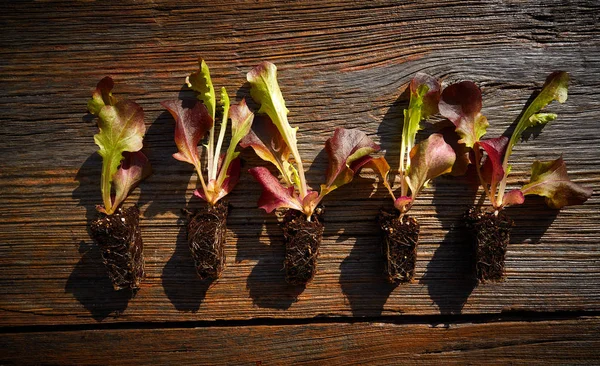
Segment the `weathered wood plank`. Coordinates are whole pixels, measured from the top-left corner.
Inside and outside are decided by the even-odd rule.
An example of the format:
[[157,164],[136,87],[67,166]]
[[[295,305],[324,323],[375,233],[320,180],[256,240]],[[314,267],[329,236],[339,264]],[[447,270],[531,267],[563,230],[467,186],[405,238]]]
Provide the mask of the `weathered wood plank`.
[[446,364],[507,364],[537,364],[542,360],[547,364],[585,364],[596,363],[600,356],[600,342],[597,338],[600,322],[599,318],[585,318],[576,320],[525,322],[516,321],[481,324],[398,325],[381,323],[335,324],[158,329],[108,330],[94,330],[40,333],[4,333],[0,339],[3,351],[0,357],[1,363],[78,365],[89,364],[190,364],[209,365],[254,364],[306,364],[349,365],[429,364],[442,362]]
[[[600,253],[598,246],[600,211],[600,161],[597,90],[600,86],[600,43],[597,5],[587,1],[507,4],[503,3],[420,2],[416,5],[387,2],[265,3],[251,2],[209,6],[185,1],[176,3],[159,1],[114,4],[86,3],[10,3],[0,15],[0,156],[0,325],[211,319],[398,314],[483,313],[515,309],[536,310],[600,310]],[[244,74],[263,58],[279,64],[281,86],[290,110],[290,122],[300,128],[300,151],[309,168],[307,179],[315,188],[323,178],[327,162],[321,147],[336,126],[359,127],[381,143],[391,161],[397,161],[398,125],[405,102],[397,98],[413,73],[423,70],[449,81],[471,79],[480,84],[484,93],[484,112],[490,120],[489,136],[496,136],[508,128],[549,71],[563,68],[573,75],[568,102],[551,108],[560,115],[538,138],[518,146],[514,155],[512,186],[525,182],[532,159],[554,159],[563,153],[573,179],[597,192],[587,204],[554,213],[543,208],[538,199],[510,211],[517,225],[508,253],[506,283],[474,287],[468,279],[468,247],[463,243],[459,217],[474,200],[475,192],[465,188],[466,179],[442,178],[424,194],[412,212],[423,224],[416,282],[394,289],[382,283],[376,230],[373,219],[380,207],[391,205],[381,191],[369,198],[374,182],[368,174],[327,198],[325,238],[316,279],[303,293],[283,285],[281,237],[275,219],[254,208],[260,188],[245,174],[230,199],[233,209],[229,224],[228,266],[222,278],[209,289],[194,278],[178,210],[186,205],[196,184],[189,167],[173,160],[173,123],[158,101],[179,97],[185,75],[195,68],[198,55],[208,59],[216,86],[225,86],[236,99],[249,96]],[[145,109],[148,129],[146,145],[155,173],[129,201],[141,200],[148,278],[138,296],[130,301],[112,292],[85,226],[100,198],[98,187],[100,164],[92,138],[96,124],[86,115],[85,104],[96,82],[107,73],[116,78],[118,94],[138,101]],[[242,153],[248,167],[263,164],[249,152]],[[120,318],[106,318],[123,311]]]

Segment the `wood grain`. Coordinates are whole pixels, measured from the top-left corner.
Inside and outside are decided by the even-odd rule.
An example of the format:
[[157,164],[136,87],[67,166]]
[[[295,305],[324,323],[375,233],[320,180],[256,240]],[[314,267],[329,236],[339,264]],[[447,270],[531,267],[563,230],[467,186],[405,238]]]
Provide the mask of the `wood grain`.
[[[0,15],[0,187],[0,326],[137,321],[150,322],[223,319],[290,318],[468,313],[472,314],[514,311],[600,310],[600,252],[598,248],[600,213],[600,132],[598,128],[600,75],[599,4],[587,1],[557,2],[460,2],[404,4],[382,1],[352,2],[239,2],[221,5],[186,1],[126,1],[109,5],[102,2],[13,2]],[[279,65],[279,78],[293,125],[299,127],[300,152],[308,167],[307,178],[315,188],[323,178],[327,163],[322,144],[337,126],[358,127],[380,142],[391,162],[397,161],[399,122],[405,102],[398,97],[415,71],[425,71],[450,82],[469,78],[481,86],[484,94],[484,113],[490,121],[489,136],[497,136],[509,128],[550,70],[565,69],[573,75],[567,103],[549,107],[560,116],[538,136],[516,147],[510,184],[515,187],[527,180],[527,170],[534,159],[552,160],[563,154],[572,179],[596,191],[586,204],[554,212],[535,199],[509,213],[517,223],[508,251],[507,282],[476,287],[469,279],[468,249],[461,226],[461,215],[477,197],[466,178],[441,178],[425,192],[412,211],[423,227],[415,283],[394,288],[383,283],[375,217],[379,208],[392,206],[381,190],[372,195],[374,178],[367,174],[326,199],[326,230],[316,278],[303,292],[283,283],[281,235],[275,218],[255,209],[260,187],[245,174],[230,199],[232,210],[228,231],[227,266],[222,278],[210,287],[195,279],[179,211],[183,206],[198,207],[201,203],[190,198],[197,181],[190,167],[174,160],[173,121],[158,102],[191,94],[183,89],[184,77],[196,68],[199,55],[208,61],[215,85],[227,87],[236,100],[249,96],[244,74],[263,59]],[[100,161],[92,137],[97,128],[84,107],[97,81],[107,74],[115,78],[117,95],[137,100],[145,110],[148,128],[145,146],[155,172],[127,202],[140,202],[148,277],[135,299],[112,291],[86,228],[99,198]],[[242,154],[248,167],[263,164],[247,150]]]
[[120,365],[165,364],[227,365],[236,364],[268,365],[281,364],[339,365],[440,364],[539,364],[542,359],[545,364],[585,364],[596,363],[600,354],[600,342],[597,338],[600,322],[599,318],[585,318],[575,320],[528,322],[499,322],[483,324],[471,323],[447,325],[442,324],[402,325],[379,323],[233,327],[156,329],[93,330],[46,333],[15,333],[3,334],[0,343],[4,351],[0,357],[1,363],[78,365],[83,364],[103,365],[116,363]]

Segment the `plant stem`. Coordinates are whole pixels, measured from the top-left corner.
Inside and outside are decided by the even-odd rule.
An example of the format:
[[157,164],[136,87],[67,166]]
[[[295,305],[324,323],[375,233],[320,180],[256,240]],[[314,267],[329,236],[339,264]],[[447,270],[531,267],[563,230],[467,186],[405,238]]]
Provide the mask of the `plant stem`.
[[215,151],[213,163],[213,171],[210,177],[209,175],[209,180],[216,179],[218,171],[218,162],[220,157],[220,153],[224,139],[227,126],[228,118],[228,109],[224,110],[222,122],[220,127],[220,131]]
[[496,208],[496,203],[488,188],[487,184],[484,180],[481,171],[481,158],[482,160],[481,152],[478,145],[475,145],[473,150],[475,155],[475,163],[476,169],[480,182],[483,187],[486,194],[492,205]]
[[215,115],[214,110],[212,115],[213,121],[213,123],[210,130],[209,135],[209,139],[207,149],[207,161],[208,175],[209,181],[211,178],[212,170],[213,170],[214,148],[214,143],[215,125],[214,120],[215,122]]
[[390,185],[389,182],[385,181],[383,182],[384,186],[385,186],[395,202],[396,198]]
[[208,198],[208,190],[202,174],[202,171],[200,162],[198,162],[198,164],[196,166],[196,170],[201,182],[201,185],[204,193],[207,198]]
[[299,176],[300,182],[301,184],[299,188],[300,193],[300,197],[304,198],[307,194],[307,185],[304,170],[302,161],[296,147],[293,151],[293,156],[296,162],[298,169],[297,169]]
[[111,190],[112,185],[111,168],[111,161],[115,158],[112,153],[111,155],[106,157],[103,161],[102,169],[101,182],[101,189],[105,212],[109,215],[113,213],[112,205]]

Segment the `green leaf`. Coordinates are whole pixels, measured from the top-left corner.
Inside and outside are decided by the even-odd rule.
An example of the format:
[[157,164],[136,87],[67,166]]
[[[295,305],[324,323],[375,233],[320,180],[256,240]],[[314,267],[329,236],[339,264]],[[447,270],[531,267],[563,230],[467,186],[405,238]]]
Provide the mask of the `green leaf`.
[[557,115],[552,113],[537,113],[555,100],[563,104],[567,99],[569,78],[569,74],[561,71],[551,73],[547,78],[546,81],[539,94],[527,108],[521,117],[510,139],[504,159],[504,165],[506,165],[509,157],[512,153],[512,149],[521,138],[522,134],[528,128],[540,124],[544,124],[557,118]]
[[593,193],[591,189],[582,187],[571,181],[568,177],[566,166],[561,156],[557,160],[547,162],[535,161],[532,166],[530,183],[522,187],[521,191],[525,195],[538,195],[546,197],[546,202],[548,206],[555,209],[559,209],[565,206],[581,204],[587,200]]
[[508,167],[508,160],[512,153],[513,148],[520,139],[524,131],[528,128],[539,124],[543,124],[556,119],[556,115],[552,113],[539,113],[539,111],[546,107],[550,103],[555,100],[561,103],[567,101],[569,74],[562,71],[558,71],[552,73],[548,76],[542,89],[538,95],[523,113],[510,138],[503,161],[503,166],[505,173],[498,189],[498,204],[501,203],[506,187],[506,183],[509,170]]
[[210,115],[214,121],[216,109],[216,96],[212,82],[208,66],[202,58],[199,61],[200,66],[199,70],[189,75],[186,79],[186,85],[198,93],[197,98],[204,103]]
[[127,100],[117,101],[110,92],[113,85],[111,78],[105,78],[99,82],[88,104],[89,111],[98,115],[98,124],[100,131],[94,137],[95,142],[99,147],[99,153],[103,160],[102,179],[101,188],[104,206],[104,211],[108,214],[112,214],[117,207],[113,204],[111,196],[112,180],[123,157],[123,152],[135,152],[141,150],[143,137],[145,133],[144,114],[142,109],[137,103]]
[[298,128],[292,128],[289,123],[287,117],[288,112],[277,79],[277,69],[275,65],[269,62],[262,62],[247,74],[247,79],[251,86],[251,96],[260,106],[258,113],[264,113],[268,115],[279,131],[285,143],[289,147],[297,165],[298,187],[302,200],[308,194],[308,190],[304,173],[302,160],[298,151],[296,133]]
[[247,74],[247,79],[251,85],[251,96],[260,106],[258,113],[263,113],[268,115],[280,132],[285,142],[293,151],[297,149],[297,141],[296,136],[297,128],[292,128],[288,122],[287,115],[289,113],[277,81],[277,69],[275,65],[269,62],[262,62]]
[[222,123],[221,121],[220,131],[217,142],[214,152],[213,161],[213,171],[209,173],[209,182],[212,180],[216,180],[218,174],[220,154],[226,131],[229,117],[230,101],[225,87],[221,87],[221,104],[223,108]]
[[557,118],[557,114],[551,113],[539,113],[531,116],[529,119],[531,126],[538,124],[544,124],[554,120]]
[[409,156],[406,167],[403,166],[405,154],[409,153],[414,145],[417,132],[422,128],[420,124],[421,120],[425,119],[438,112],[438,106],[440,95],[440,83],[433,77],[419,71],[411,81],[410,86],[410,98],[409,107],[404,112],[404,120],[402,136],[401,157],[400,156],[401,165],[401,169],[406,168],[408,170],[411,164]]

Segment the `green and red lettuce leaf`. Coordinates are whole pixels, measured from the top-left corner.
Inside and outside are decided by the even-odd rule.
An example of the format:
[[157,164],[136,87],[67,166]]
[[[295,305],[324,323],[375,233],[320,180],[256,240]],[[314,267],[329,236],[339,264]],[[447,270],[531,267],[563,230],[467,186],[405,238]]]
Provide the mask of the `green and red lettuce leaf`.
[[115,195],[113,203],[113,207],[118,207],[125,200],[128,195],[140,182],[151,174],[151,169],[148,158],[140,151],[135,152],[123,152],[124,157],[119,168],[113,177],[113,181],[115,190]]
[[[208,113],[206,107],[202,104],[195,101],[169,100],[160,103],[171,113],[176,123],[175,130],[175,142],[179,151],[173,155],[174,159],[192,164],[196,169],[199,175],[202,173],[201,166],[201,160],[198,151],[198,144],[204,137],[211,127],[213,122]],[[188,103],[191,103],[191,108],[183,105]]]
[[[450,172],[456,159],[456,154],[450,145],[446,142],[441,134],[437,133],[430,135],[428,139],[421,142],[414,147],[410,153],[412,163],[407,173],[406,180],[411,192],[410,199],[414,201],[423,187],[431,180],[439,176]],[[401,209],[401,213],[407,210]]]
[[557,160],[547,162],[535,161],[532,166],[530,182],[521,188],[522,195],[537,195],[546,197],[546,202],[548,206],[555,209],[559,209],[565,206],[583,204],[593,193],[591,189],[582,187],[571,181],[568,176],[566,166],[561,156]]
[[459,142],[465,144],[466,147],[472,148],[486,132],[488,125],[487,118],[480,113],[482,106],[482,98],[480,89],[472,82],[466,81],[447,86],[442,92],[439,104],[439,110],[440,114],[451,121],[456,127],[456,131],[461,138]]
[[505,173],[502,164],[502,160],[505,153],[508,142],[508,138],[504,136],[499,136],[501,137],[491,139],[483,140],[476,143],[475,148],[481,147],[485,151],[487,155],[481,167],[481,173],[483,180],[482,184],[489,184],[491,191],[495,193],[498,185],[504,177]]
[[440,85],[437,79],[419,71],[411,81],[409,86],[410,94],[410,99],[408,109],[404,110],[404,119],[402,135],[400,163],[401,161],[401,170],[407,169],[411,166],[410,155],[407,159],[406,166],[404,164],[405,154],[409,154],[414,146],[417,132],[422,129],[420,124],[421,120],[426,119],[438,112],[438,105],[440,97]]
[[229,110],[229,116],[232,122],[231,138],[229,142],[229,145],[224,157],[218,167],[219,174],[217,180],[217,184],[220,186],[229,175],[229,165],[238,157],[239,153],[235,151],[236,147],[249,132],[250,132],[254,118],[254,114],[249,109],[244,99],[239,104],[231,106]]
[[268,116],[264,116],[253,124],[252,128],[246,136],[240,141],[240,145],[244,148],[251,147],[260,158],[273,164],[280,172],[287,186],[293,185],[295,170],[289,159],[291,150],[284,140],[281,134],[277,128],[272,122]]
[[333,137],[327,140],[325,148],[329,158],[329,163],[327,171],[326,184],[322,185],[320,195],[322,197],[336,189],[352,181],[354,176],[362,166],[372,159],[369,155],[380,150],[380,147],[376,144],[364,133],[357,129],[351,129],[337,128],[334,133]]
[[523,133],[526,129],[537,125],[546,123],[557,118],[557,115],[552,113],[538,113],[544,108],[553,101],[557,101],[562,104],[567,100],[568,92],[569,74],[562,71],[558,71],[552,73],[548,76],[542,89],[538,95],[528,107],[522,115],[513,132],[508,145],[505,157],[505,161],[507,161],[515,144],[520,140]]
[[508,192],[504,195],[502,203],[502,207],[504,207],[514,205],[519,205],[523,203],[524,203],[524,195],[522,191],[518,189],[515,189]]
[[557,101],[562,104],[567,100],[568,92],[569,74],[563,71],[558,71],[550,74],[547,78],[540,92],[523,113],[512,134],[504,155],[503,160],[504,177],[499,185],[498,196],[498,201],[504,201],[504,191],[505,191],[508,172],[508,160],[512,153],[512,149],[521,139],[523,132],[529,128],[540,124],[544,124],[557,118],[557,115],[552,113],[538,113],[544,108],[553,101]]
[[279,208],[288,208],[303,211],[303,205],[299,198],[296,194],[293,186],[287,187],[282,186],[278,179],[270,173],[269,169],[262,167],[256,167],[249,170],[250,174],[262,185],[262,192],[257,205],[268,213],[269,213]]
[[287,115],[289,112],[287,108],[277,80],[277,69],[275,65],[269,62],[263,62],[247,73],[247,79],[251,86],[250,94],[256,103],[260,104],[258,114],[267,114],[282,136],[283,140],[290,150],[297,166],[296,173],[298,174],[293,176],[293,183],[298,187],[301,197],[305,197],[308,193],[308,188],[305,177],[302,160],[298,151],[296,134],[298,128],[292,128],[288,122]]
[[190,88],[198,93],[197,98],[203,102],[210,116],[214,120],[216,109],[216,96],[213,84],[212,83],[208,66],[202,58],[199,61],[200,66],[199,70],[189,75],[186,79],[186,83]]
[[[171,100],[162,102],[163,106],[172,114],[176,122],[175,141],[179,151],[173,157],[181,161],[187,162],[195,166],[202,183],[202,189],[194,193],[213,205],[228,194],[233,188],[239,179],[240,170],[239,153],[235,151],[237,145],[250,130],[254,116],[248,108],[244,100],[238,105],[234,105],[228,108],[228,115],[232,121],[232,134],[229,146],[226,153],[217,161],[217,179],[210,179],[206,184],[202,175],[201,160],[198,151],[198,145],[212,126],[212,121],[204,104],[194,101],[189,108],[183,105],[190,101]],[[228,98],[224,98],[226,104],[228,105]]]
[[113,179],[123,158],[123,152],[135,152],[141,150],[143,138],[145,133],[144,114],[142,109],[137,103],[127,100],[118,100],[112,95],[113,81],[109,76],[99,82],[88,104],[88,111],[98,116],[99,133],[94,136],[95,143],[100,147],[99,152],[103,160],[102,179],[101,188],[104,206],[103,212],[111,215],[118,207],[117,203],[113,202],[111,193],[112,189]]
[[383,156],[381,156],[376,158],[372,158],[363,165],[363,168],[371,169],[377,174],[381,176],[380,182],[384,185],[390,194],[393,199],[396,200],[395,196],[393,192],[392,187],[389,183],[388,178],[389,173],[390,169],[390,165]]
[[114,80],[110,77],[104,77],[97,85],[95,90],[92,95],[92,98],[88,102],[88,109],[91,114],[98,115],[101,109],[106,105],[114,105],[117,103],[117,99],[112,95],[112,90],[114,86]]

